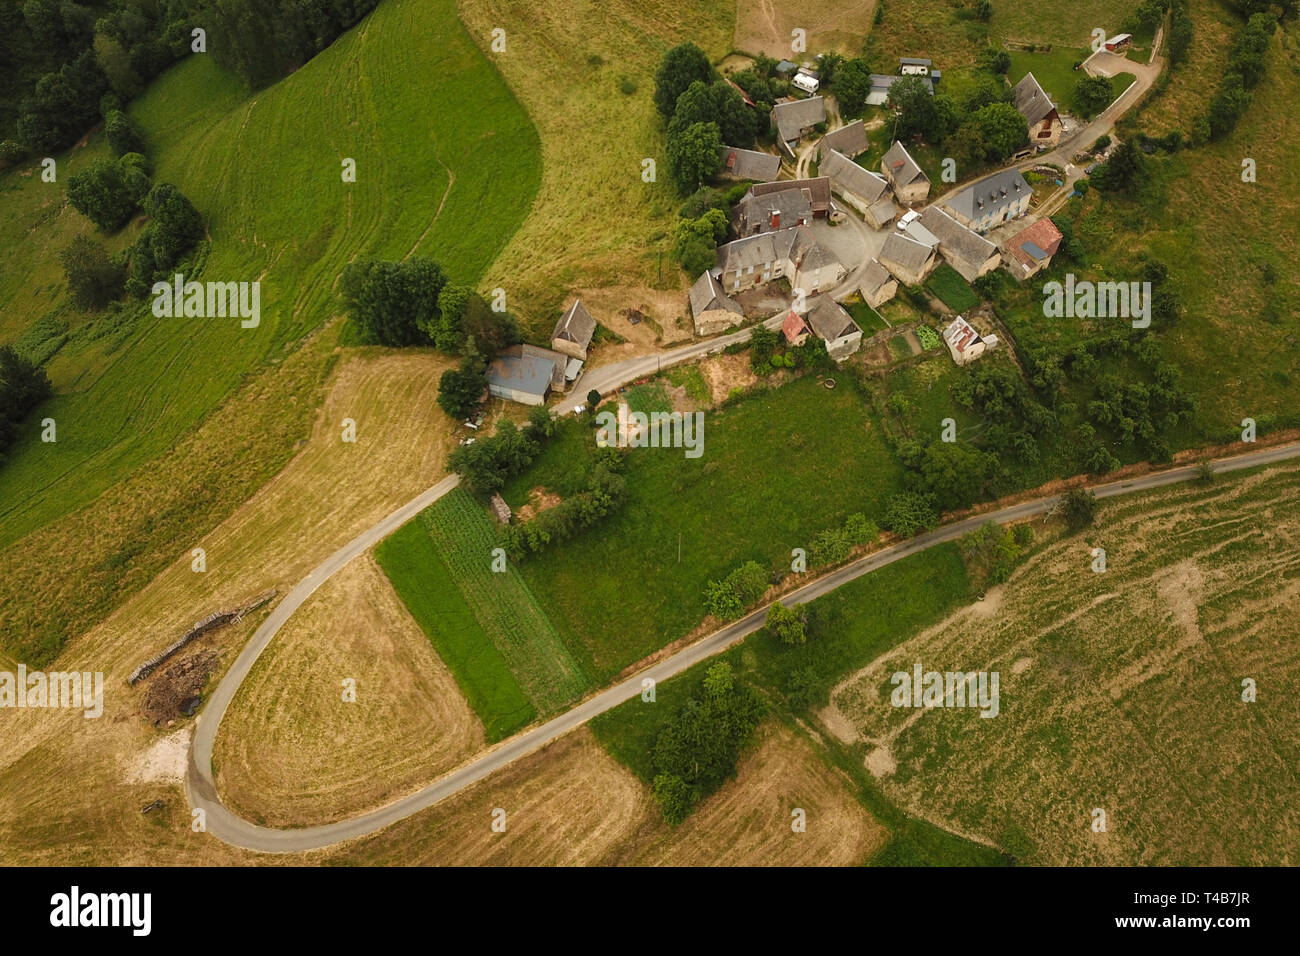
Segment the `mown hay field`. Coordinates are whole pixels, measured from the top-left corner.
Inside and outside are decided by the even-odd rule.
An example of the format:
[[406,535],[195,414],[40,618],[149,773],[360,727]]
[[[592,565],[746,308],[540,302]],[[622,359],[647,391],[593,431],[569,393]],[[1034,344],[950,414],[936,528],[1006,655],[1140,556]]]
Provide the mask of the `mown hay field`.
[[[1048,545],[988,597],[884,652],[836,688],[823,720],[860,749],[885,793],[908,811],[952,829],[985,837],[1022,862],[1059,865],[1294,865],[1300,816],[1296,770],[1300,749],[1294,731],[1300,712],[1290,688],[1300,676],[1293,624],[1300,601],[1300,470],[1288,467],[1105,503],[1095,526]],[[999,672],[999,714],[983,719],[978,709],[892,707],[892,673],[911,672],[918,662],[925,671]],[[1094,547],[1106,550],[1106,571],[1093,572]],[[1247,678],[1257,685],[1257,701],[1242,701]],[[1105,833],[1092,829],[1096,809],[1106,811]]]

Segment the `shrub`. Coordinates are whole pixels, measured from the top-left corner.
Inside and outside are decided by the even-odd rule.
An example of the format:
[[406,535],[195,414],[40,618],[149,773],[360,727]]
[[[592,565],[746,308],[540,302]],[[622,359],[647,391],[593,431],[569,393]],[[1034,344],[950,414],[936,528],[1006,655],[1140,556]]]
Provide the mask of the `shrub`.
[[1090,490],[1082,488],[1073,488],[1062,494],[1060,506],[1068,529],[1072,534],[1093,523],[1096,510],[1096,497]]
[[914,492],[905,492],[891,497],[887,505],[884,523],[887,528],[904,537],[911,537],[923,531],[932,529],[937,526],[939,519],[938,511],[931,496]]

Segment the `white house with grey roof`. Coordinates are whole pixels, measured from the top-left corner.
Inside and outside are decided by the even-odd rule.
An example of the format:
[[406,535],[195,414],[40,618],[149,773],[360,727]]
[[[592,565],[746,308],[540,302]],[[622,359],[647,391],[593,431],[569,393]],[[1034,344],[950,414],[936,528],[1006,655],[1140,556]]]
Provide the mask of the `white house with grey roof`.
[[817,242],[811,231],[803,227],[794,227],[739,239],[719,247],[717,254],[717,264],[713,272],[726,294],[733,294],[776,279],[787,278],[794,289],[802,289],[808,296],[831,288],[843,279],[847,271],[834,254]]
[[923,211],[918,221],[933,235],[937,237],[940,251],[953,268],[969,282],[997,268],[1001,262],[1000,252],[993,243],[964,226],[937,206],[930,206]]
[[908,205],[924,201],[928,196],[930,188],[930,180],[900,142],[895,141],[881,159],[881,172],[892,188],[899,202]]
[[1043,145],[1054,146],[1059,140],[1064,128],[1056,106],[1035,78],[1032,72],[1028,72],[1015,86],[1012,93],[1014,105],[1027,122],[1030,142],[1035,145]]
[[744,317],[742,308],[727,296],[720,282],[711,272],[706,270],[694,283],[689,293],[688,298],[697,335],[711,335],[740,323]]
[[1009,169],[998,172],[975,183],[943,202],[944,209],[961,223],[974,231],[982,233],[999,224],[1019,218],[1029,211],[1032,194],[1031,188],[1018,169]]
[[575,300],[560,319],[553,332],[551,343],[554,350],[584,361],[588,358],[588,349],[596,327],[596,322],[579,300]]
[[725,146],[720,149],[720,176],[738,180],[750,180],[765,182],[776,179],[780,171],[781,159],[777,154]]
[[772,127],[777,131],[778,139],[792,159],[795,154],[794,145],[817,125],[826,121],[825,101],[821,96],[814,96],[804,99],[789,100],[775,104],[770,115]]

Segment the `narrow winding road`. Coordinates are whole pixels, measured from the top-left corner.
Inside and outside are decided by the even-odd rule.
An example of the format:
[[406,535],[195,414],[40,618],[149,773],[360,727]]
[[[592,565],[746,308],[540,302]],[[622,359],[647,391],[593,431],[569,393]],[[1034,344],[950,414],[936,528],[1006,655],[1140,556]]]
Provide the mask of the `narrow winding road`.
[[[211,772],[213,747],[220,722],[243,679],[284,622],[332,574],[454,488],[459,480],[452,475],[382,520],[327,559],[286,596],[257,631],[218,686],[197,721],[186,781],[191,806],[204,811],[206,830],[226,843],[262,852],[297,852],[321,848],[370,834],[453,795],[641,693],[644,679],[661,682],[732,646],[764,626],[765,606],[586,700],[551,721],[516,735],[429,785],[387,806],[332,824],[296,829],[271,829],[255,825],[233,814],[221,804]],[[786,604],[810,602],[861,576],[913,554],[954,539],[989,520],[1002,523],[1048,513],[1057,502],[1057,496],[1046,496],[967,518],[873,553],[819,578],[782,598]],[[1099,499],[1162,487],[1195,478],[1196,466],[1185,466],[1094,487],[1093,491]],[[1268,448],[1215,462],[1215,472],[1222,473],[1300,458],[1300,442]]]

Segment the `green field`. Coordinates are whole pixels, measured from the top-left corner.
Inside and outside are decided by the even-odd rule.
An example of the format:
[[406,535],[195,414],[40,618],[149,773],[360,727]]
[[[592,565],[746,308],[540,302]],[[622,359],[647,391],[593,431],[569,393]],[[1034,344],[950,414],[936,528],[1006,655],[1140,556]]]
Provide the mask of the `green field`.
[[[415,252],[435,257],[455,282],[475,284],[527,214],[541,175],[538,138],[527,115],[457,18],[453,0],[390,0],[291,77],[249,96],[206,56],[191,56],[159,79],[130,109],[149,146],[155,181],[174,181],[206,217],[212,244],[200,269],[202,280],[261,280],[261,325],[243,330],[235,320],[155,319],[145,306],[118,319],[90,322],[62,307],[61,277],[51,263],[71,235],[91,228],[16,169],[0,177],[0,191],[15,202],[0,237],[19,252],[0,266],[0,304],[6,339],[24,333],[12,316],[26,314],[25,326],[53,311],[44,338],[72,333],[48,367],[60,394],[42,408],[0,474],[0,545],[86,503],[167,449],[215,409],[254,368],[273,360],[339,310],[333,284],[345,264],[357,256],[401,258]],[[40,443],[35,423],[47,415],[58,422],[58,443]],[[357,183],[342,184],[339,165],[345,156],[357,160]],[[31,351],[49,351],[41,336],[28,337]],[[63,162],[69,170],[84,162],[85,151]],[[103,151],[99,134],[89,150]]]
[[504,572],[494,573],[491,568],[496,540],[492,523],[470,494],[456,488],[383,543],[376,554],[385,572],[461,683],[476,710],[489,728],[503,728],[500,737],[528,722],[534,714],[549,715],[575,699],[590,686],[516,568],[508,564]]
[[375,556],[397,593],[455,678],[467,700],[483,722],[488,741],[500,740],[531,721],[537,713],[513,676],[505,660],[484,631],[461,594],[434,541],[420,522],[413,520],[376,547]]
[[952,310],[957,313],[965,312],[979,305],[980,300],[963,277],[950,265],[943,262],[932,274],[926,283],[926,288]]
[[[858,511],[879,522],[885,499],[901,487],[901,472],[863,398],[844,382],[830,391],[809,375],[778,388],[760,391],[723,409],[706,412],[702,458],[686,459],[681,449],[634,449],[629,452],[626,474],[630,497],[621,512],[568,543],[522,564],[523,576],[589,674],[601,681],[688,632],[704,618],[703,592],[706,581],[723,578],[733,567],[751,558],[775,570],[789,567],[791,549],[805,546],[818,531],[837,526],[849,515]],[[508,484],[503,495],[514,508],[527,501],[528,490],[540,485],[565,496],[575,491],[594,447],[592,432],[571,419],[543,450],[531,468]]]

